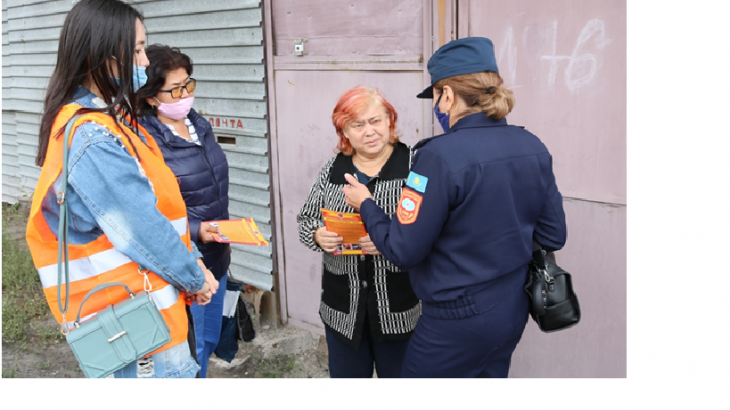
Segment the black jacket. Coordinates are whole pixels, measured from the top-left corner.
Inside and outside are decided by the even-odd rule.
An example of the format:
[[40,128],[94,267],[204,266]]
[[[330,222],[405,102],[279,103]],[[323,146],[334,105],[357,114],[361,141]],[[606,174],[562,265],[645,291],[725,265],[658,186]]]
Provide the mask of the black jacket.
[[166,163],[178,178],[181,193],[186,204],[191,237],[204,257],[204,262],[218,280],[227,272],[230,262],[229,245],[215,242],[205,244],[197,239],[201,221],[229,219],[228,206],[229,201],[228,194],[229,177],[227,160],[212,131],[211,124],[191,108],[188,118],[194,126],[201,145],[196,144],[177,136],[155,116],[147,116],[140,118],[140,124],[154,137],[162,152]]
[[[357,350],[361,339],[367,312],[371,334],[374,341],[409,338],[412,333],[421,314],[421,306],[412,289],[408,273],[393,265],[381,255],[345,255],[335,256],[322,250],[313,238],[314,232],[324,225],[320,208],[341,212],[356,212],[346,204],[342,188],[346,183],[344,173],[354,174],[353,158],[339,153],[322,168],[303,207],[297,217],[299,227],[300,241],[311,249],[323,253],[322,294],[319,313],[326,328]],[[375,201],[390,216],[394,215],[403,184],[407,178],[412,157],[411,151],[405,144],[396,143],[392,154],[379,173],[367,185]]]

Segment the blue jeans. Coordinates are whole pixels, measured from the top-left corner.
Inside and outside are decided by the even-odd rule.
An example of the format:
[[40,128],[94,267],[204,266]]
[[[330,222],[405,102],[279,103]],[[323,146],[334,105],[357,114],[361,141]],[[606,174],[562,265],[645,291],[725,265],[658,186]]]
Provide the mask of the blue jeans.
[[128,365],[110,376],[114,378],[195,378],[196,374],[199,370],[199,366],[191,356],[188,342],[184,341],[161,352],[157,353],[146,359],[141,359]]
[[227,282],[227,275],[223,275],[219,281],[219,287],[217,291],[213,296],[209,304],[202,306],[195,303],[191,306],[191,310],[195,324],[195,335],[196,339],[198,360],[201,366],[200,373],[200,377],[204,378],[206,377],[209,358],[216,348],[220,338],[222,323],[223,302],[225,294]]
[[329,371],[331,378],[371,378],[375,367],[378,378],[399,378],[409,339],[395,340],[386,340],[378,342],[373,342],[367,316],[366,317],[362,338],[358,349],[356,350],[336,336],[329,329],[325,330],[328,349]]

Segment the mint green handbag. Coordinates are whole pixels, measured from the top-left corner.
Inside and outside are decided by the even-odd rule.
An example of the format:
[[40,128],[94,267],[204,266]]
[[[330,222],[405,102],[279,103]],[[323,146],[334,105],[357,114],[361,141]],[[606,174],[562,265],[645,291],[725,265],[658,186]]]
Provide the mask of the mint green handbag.
[[[64,140],[63,168],[61,184],[61,190],[57,196],[60,207],[59,225],[58,278],[57,296],[60,310],[63,316],[62,331],[87,378],[103,378],[158,349],[171,340],[169,329],[150,294],[152,288],[147,276],[147,270],[140,266],[138,270],[144,283],[144,291],[134,294],[127,285],[119,282],[112,282],[99,285],[90,290],[82,301],[73,328],[69,329],[65,316],[68,306],[70,289],[67,254],[68,254],[68,207],[65,201],[65,194],[67,187],[68,139],[73,123],[80,116],[74,116],[67,125]],[[96,316],[81,324],[81,312],[84,304],[94,293],[113,286],[124,286],[130,298],[109,306],[97,312]],[[65,307],[61,303],[62,273],[65,273],[66,292]]]
[[[90,378],[105,377],[159,348],[171,340],[169,328],[146,290],[135,294],[124,283],[112,282],[97,286],[88,293],[81,304],[73,329],[66,337],[85,375]],[[95,317],[80,325],[80,314],[82,305],[93,293],[114,286],[124,286],[131,298],[106,307],[97,313]]]

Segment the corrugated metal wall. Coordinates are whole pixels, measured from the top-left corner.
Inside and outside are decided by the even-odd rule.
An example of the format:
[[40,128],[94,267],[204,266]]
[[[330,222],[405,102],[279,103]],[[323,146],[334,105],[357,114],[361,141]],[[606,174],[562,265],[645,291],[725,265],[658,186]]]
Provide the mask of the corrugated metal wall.
[[[16,202],[19,196],[30,196],[35,186],[40,170],[34,164],[37,147],[37,138],[45,88],[55,63],[55,54],[60,29],[63,19],[63,13],[70,8],[70,1],[34,1],[8,0],[3,2],[4,15],[3,62],[3,201]],[[7,33],[5,22],[7,15]]]
[[[268,152],[266,91],[261,3],[257,0],[225,0],[209,2],[195,0],[133,1],[143,13],[147,30],[148,44],[159,43],[178,47],[194,61],[194,76],[198,81],[194,108],[209,120],[227,156],[230,167],[230,217],[253,217],[266,238],[271,240],[270,182]],[[66,14],[75,2],[70,0],[55,1],[3,0],[3,201],[13,203],[22,195],[29,195],[35,187],[40,170],[34,164],[41,111],[46,88],[55,63],[59,34]],[[232,273],[235,278],[264,289],[273,287],[271,247],[234,246]]]
[[[2,202],[16,203],[20,192],[19,186],[17,144],[16,140],[15,119],[14,112],[3,110],[2,115]],[[6,109],[11,107],[10,87],[11,83],[10,46],[8,19],[8,0],[2,0],[2,104]]]

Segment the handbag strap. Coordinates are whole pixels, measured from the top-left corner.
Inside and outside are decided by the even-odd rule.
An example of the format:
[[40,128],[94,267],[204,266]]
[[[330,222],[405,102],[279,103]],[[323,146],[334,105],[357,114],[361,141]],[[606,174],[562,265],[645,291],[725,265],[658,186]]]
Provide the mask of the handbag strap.
[[533,262],[538,268],[543,269],[547,269],[547,253],[537,241],[533,239]]
[[[59,245],[58,254],[58,276],[57,299],[62,316],[61,333],[67,335],[69,330],[66,325],[66,314],[68,307],[70,295],[69,266],[68,265],[68,206],[66,200],[68,173],[69,136],[75,122],[82,115],[74,115],[68,122],[65,129],[63,145],[63,158],[62,171],[60,176],[61,180],[61,188],[57,195],[57,202],[60,206],[59,215],[58,241]],[[61,304],[61,295],[62,275],[65,276],[66,289],[65,305]]]
[[82,308],[85,302],[95,293],[99,291],[110,287],[117,286],[123,286],[132,299],[134,299],[135,295],[132,291],[126,284],[119,282],[110,282],[98,285],[88,292],[84,298],[79,308],[76,320],[74,323],[74,327],[78,327],[80,323],[81,315]]
[[548,254],[537,241],[533,239],[533,257],[532,262],[540,273],[543,274],[545,279],[547,283],[552,283],[554,279],[549,275],[548,270]]

